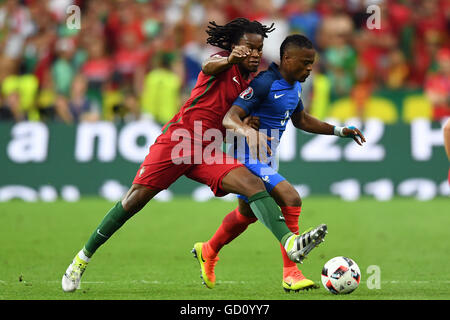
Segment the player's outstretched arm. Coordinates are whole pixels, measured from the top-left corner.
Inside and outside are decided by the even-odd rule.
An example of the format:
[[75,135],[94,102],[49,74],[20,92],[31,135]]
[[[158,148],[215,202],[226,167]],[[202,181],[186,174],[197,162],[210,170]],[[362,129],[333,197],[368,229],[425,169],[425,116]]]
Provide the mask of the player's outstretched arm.
[[326,122],[320,120],[310,115],[303,110],[298,112],[293,113],[291,118],[294,126],[299,129],[312,133],[330,135],[336,135],[342,137],[347,137],[351,138],[360,145],[366,141],[365,137],[358,128],[352,126],[348,127],[342,127],[342,128],[334,126]]
[[238,64],[246,58],[250,53],[250,49],[245,46],[235,46],[232,51],[228,57],[224,57],[217,55],[211,57],[204,61],[202,65],[202,70],[205,74],[210,75],[216,75],[224,71],[229,68],[234,64]]

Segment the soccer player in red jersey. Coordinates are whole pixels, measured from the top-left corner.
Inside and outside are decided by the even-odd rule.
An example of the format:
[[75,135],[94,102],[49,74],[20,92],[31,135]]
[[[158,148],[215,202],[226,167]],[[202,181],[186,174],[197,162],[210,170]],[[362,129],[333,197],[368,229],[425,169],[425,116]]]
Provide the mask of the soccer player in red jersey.
[[[209,186],[216,196],[222,196],[228,193],[234,193],[244,195],[249,199],[249,203],[256,216],[275,236],[280,243],[285,247],[290,259],[297,261],[304,252],[302,243],[318,237],[316,229],[304,236],[295,235],[291,232],[283,220],[279,219],[282,214],[278,206],[267,192],[261,179],[251,173],[245,166],[217,148],[210,149],[212,135],[216,138],[221,135],[223,141],[225,130],[222,124],[222,120],[232,103],[241,92],[248,87],[250,73],[257,71],[261,58],[264,38],[273,30],[273,26],[267,27],[256,21],[249,21],[243,18],[238,18],[221,27],[212,22],[207,31],[209,37],[206,42],[223,50],[204,62],[196,84],[189,99],[177,114],[164,126],[161,134],[150,148],[149,152],[139,169],[128,192],[106,215],[83,247],[70,264],[62,278],[62,287],[65,292],[73,292],[78,288],[81,278],[89,261],[98,248],[105,242],[130,218],[139,211],[160,191],[166,189],[182,175]],[[201,252],[197,252],[200,259],[205,260]]]

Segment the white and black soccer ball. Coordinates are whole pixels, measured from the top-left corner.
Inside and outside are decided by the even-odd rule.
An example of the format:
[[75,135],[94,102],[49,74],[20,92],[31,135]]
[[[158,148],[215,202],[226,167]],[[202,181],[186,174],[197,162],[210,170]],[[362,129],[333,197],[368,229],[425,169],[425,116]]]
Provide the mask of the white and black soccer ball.
[[322,283],[325,289],[334,294],[348,294],[354,291],[359,285],[361,278],[361,274],[360,270],[358,266],[352,259],[342,256],[338,256],[333,258],[326,262],[322,270],[321,279],[322,279]]

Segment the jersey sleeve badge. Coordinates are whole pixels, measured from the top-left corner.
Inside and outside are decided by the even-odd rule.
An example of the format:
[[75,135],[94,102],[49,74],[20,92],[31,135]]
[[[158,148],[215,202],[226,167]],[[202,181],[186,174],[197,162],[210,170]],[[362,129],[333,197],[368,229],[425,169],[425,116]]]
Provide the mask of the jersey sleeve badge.
[[248,100],[252,98],[254,92],[252,88],[252,87],[249,86],[249,87],[242,92],[241,93],[239,96],[241,96],[239,97],[245,100]]

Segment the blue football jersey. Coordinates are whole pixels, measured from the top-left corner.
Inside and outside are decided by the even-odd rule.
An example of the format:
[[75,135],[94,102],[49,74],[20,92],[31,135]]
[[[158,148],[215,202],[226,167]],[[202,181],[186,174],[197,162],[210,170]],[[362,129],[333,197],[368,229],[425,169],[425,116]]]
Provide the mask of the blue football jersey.
[[[260,73],[251,81],[249,87],[240,94],[233,104],[238,106],[245,110],[248,115],[258,116],[260,120],[260,130],[269,136],[275,138],[268,142],[273,154],[286,128],[288,122],[294,112],[300,112],[304,109],[301,99],[301,84],[297,80],[294,84],[290,84],[282,77],[276,64],[272,63],[267,70]],[[248,150],[246,147],[246,159],[248,159]],[[235,154],[237,158],[241,157]]]

